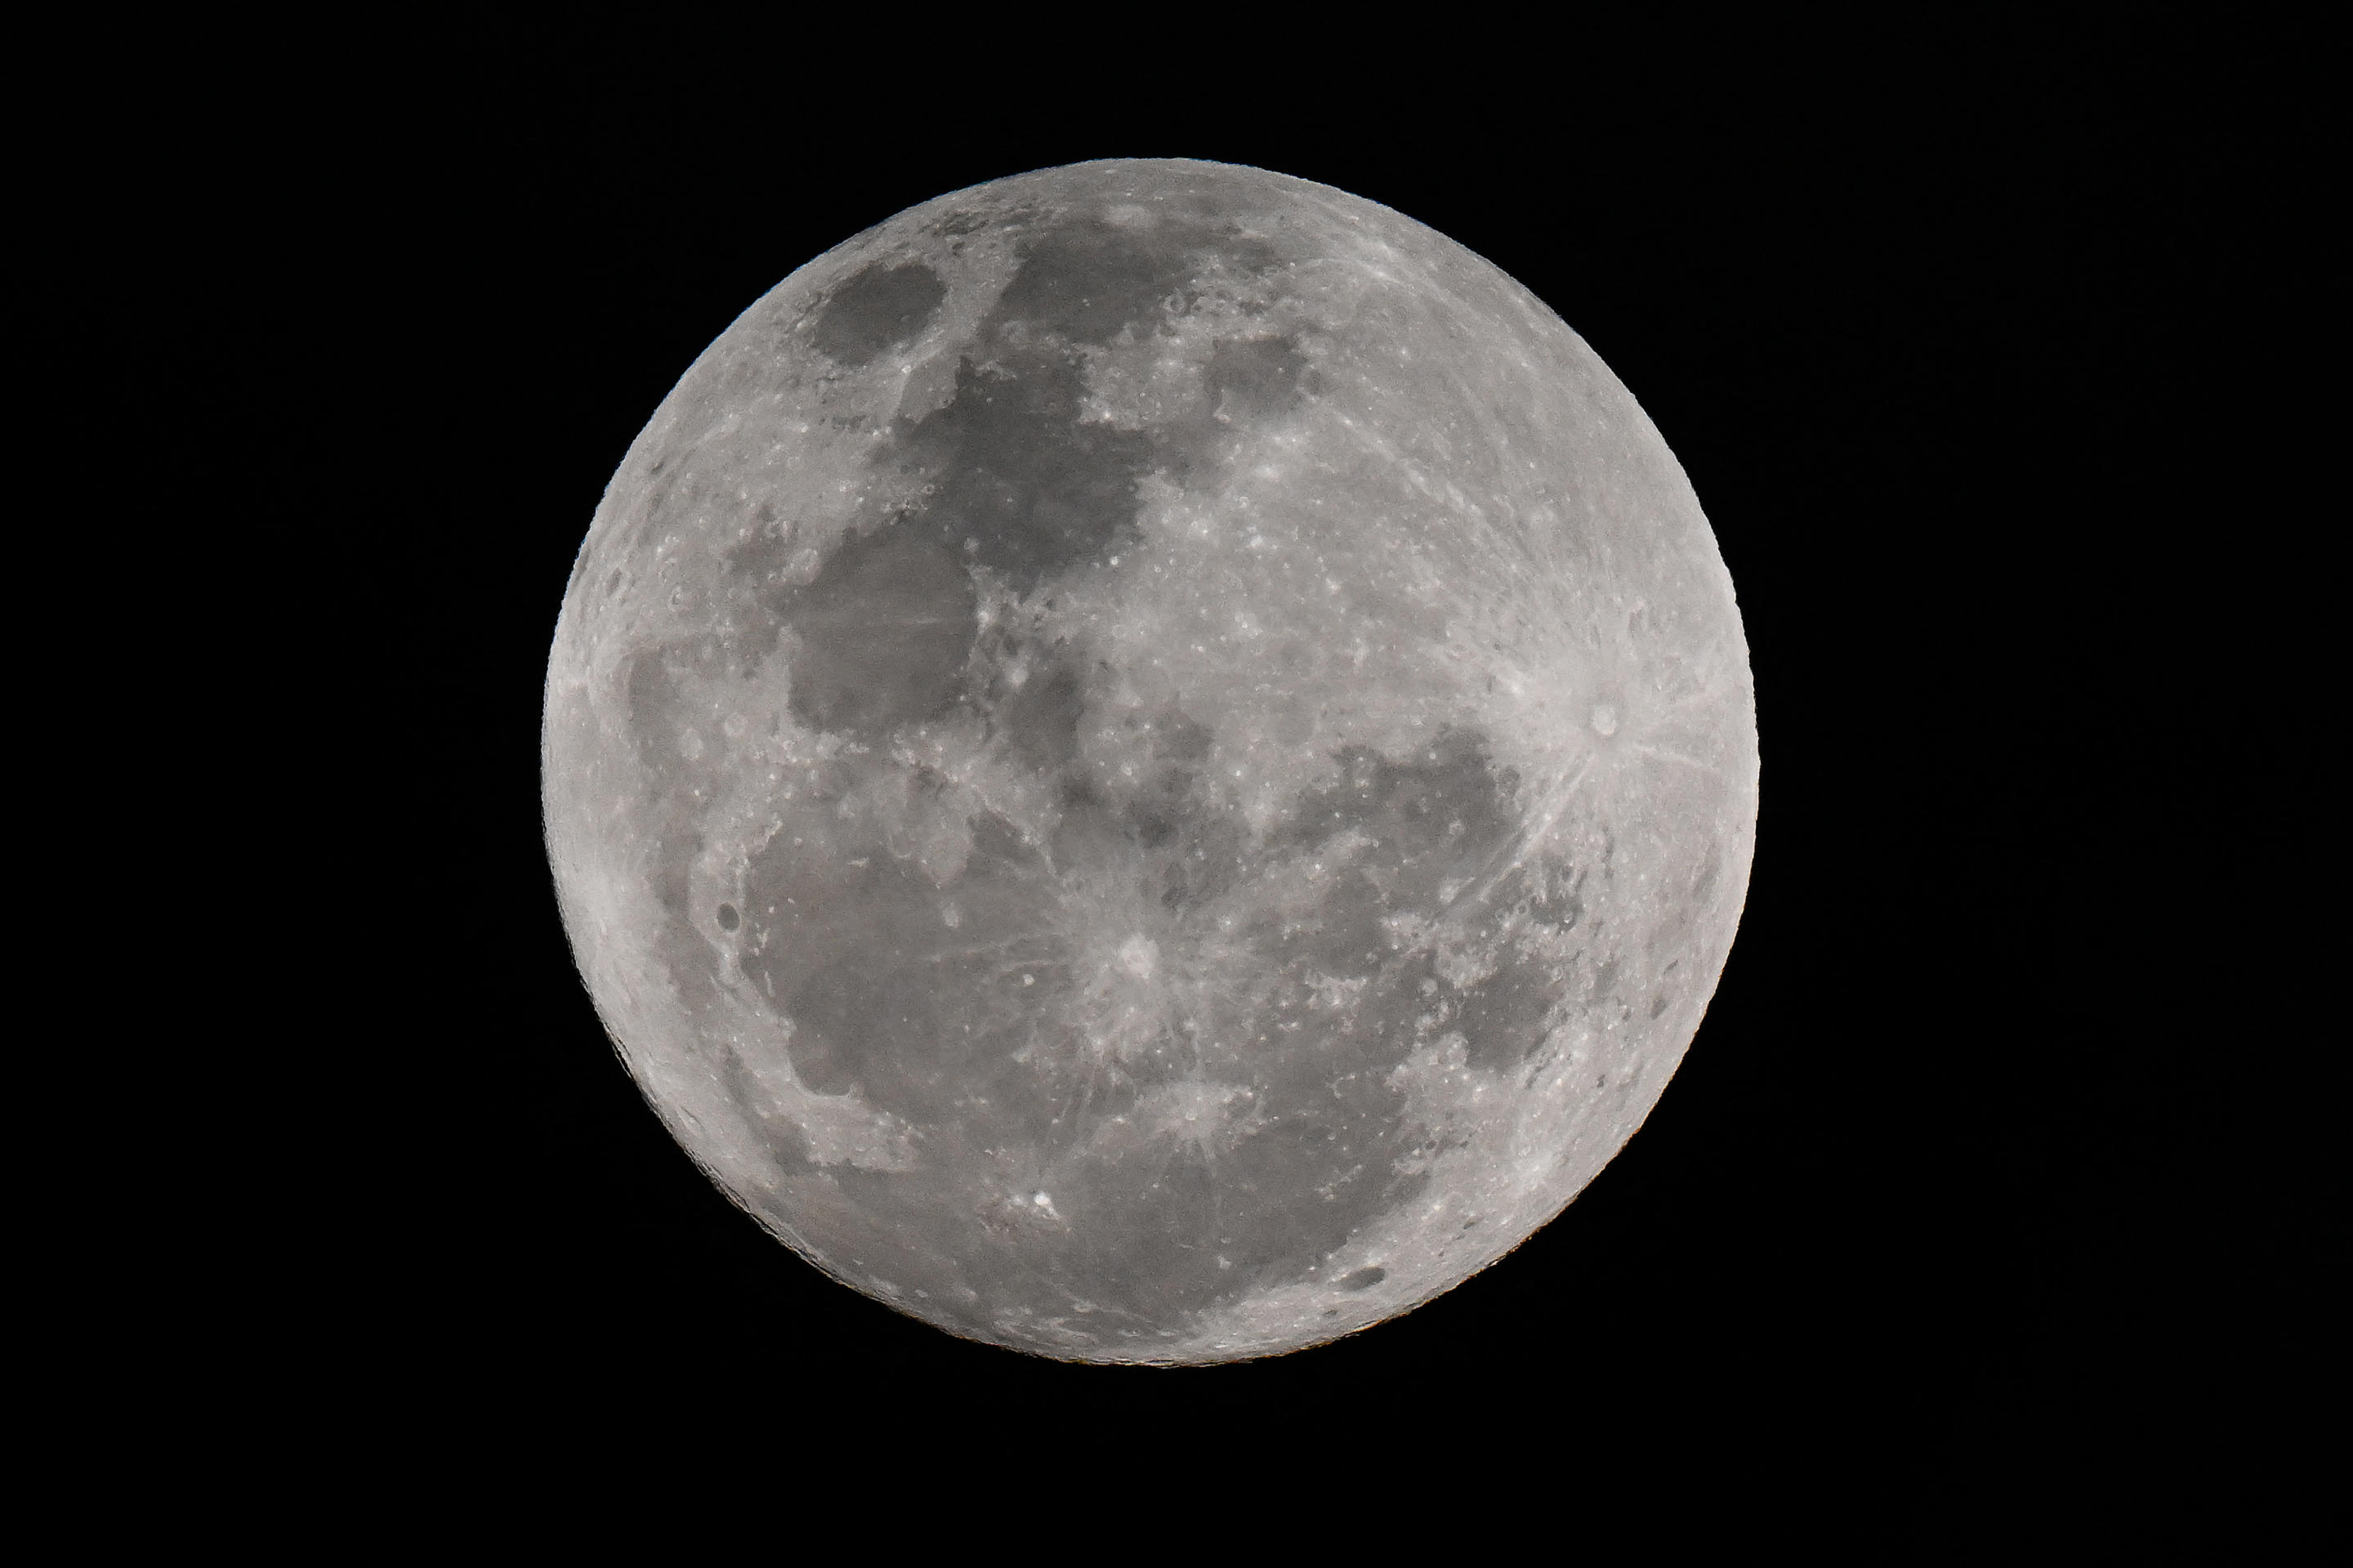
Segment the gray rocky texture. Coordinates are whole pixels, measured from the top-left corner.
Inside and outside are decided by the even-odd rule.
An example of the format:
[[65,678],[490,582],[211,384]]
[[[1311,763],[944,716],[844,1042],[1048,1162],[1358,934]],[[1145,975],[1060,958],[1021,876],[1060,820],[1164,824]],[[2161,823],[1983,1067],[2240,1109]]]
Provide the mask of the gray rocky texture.
[[568,588],[549,669],[544,743],[548,845],[579,967],[631,1072],[681,1143],[741,1205],[837,1277],[954,1332],[1048,1355],[1111,1361],[1211,1361],[1296,1349],[1394,1316],[1494,1261],[1568,1202],[1641,1123],[1690,1042],[1733,939],[1751,858],[1757,766],[1750,674],[1730,582],[1688,482],[1633,399],[1567,326],[1492,265],[1398,214],[1328,188],[1244,167],[1157,161],[1078,165],[1005,180],[913,208],[797,270],[714,342],[658,411],[610,483]]

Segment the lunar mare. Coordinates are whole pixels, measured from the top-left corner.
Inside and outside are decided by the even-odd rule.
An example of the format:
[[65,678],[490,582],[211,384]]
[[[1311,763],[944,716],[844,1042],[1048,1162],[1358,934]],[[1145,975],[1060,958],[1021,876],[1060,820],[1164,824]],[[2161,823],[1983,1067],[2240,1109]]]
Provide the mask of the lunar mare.
[[1516,1245],[1576,1196],[1642,1122],[1688,1046],[1733,942],[1750,864],[1758,763],[1747,653],[1728,575],[1685,475],[1628,392],[1563,322],[1497,269],[1418,222],[1335,189],[1244,167],[1160,160],[1083,164],[1003,180],[915,207],[800,269],[737,320],[691,367],[629,450],[597,511],[566,591],[548,669],[543,739],[546,835],[564,919],[594,1001],[638,1085],[682,1146],[737,1203],[834,1277],[958,1335],[1071,1360],[1190,1363],[1280,1352],[1364,1328],[1449,1289]]

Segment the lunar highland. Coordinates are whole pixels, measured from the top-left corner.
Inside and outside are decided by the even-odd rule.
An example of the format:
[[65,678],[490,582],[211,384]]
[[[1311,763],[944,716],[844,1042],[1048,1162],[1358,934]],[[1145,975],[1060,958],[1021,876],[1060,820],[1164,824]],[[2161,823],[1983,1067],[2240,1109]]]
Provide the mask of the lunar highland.
[[833,1277],[958,1336],[1081,1361],[1201,1362],[1284,1352],[1373,1325],[1451,1288],[1512,1249],[1566,1206],[1643,1122],[1692,1041],[1732,944],[1750,868],[1758,770],[1750,669],[1731,581],[1685,474],[1627,390],[1556,314],[1493,266],[1418,222],[1338,190],[1243,166],[1146,160],[1090,164],[1005,179],[914,207],[797,270],[714,341],[662,404],[614,476],[570,577],[546,675],[544,828],[564,918],[582,974],[630,1073],[679,1142],[737,1204]]

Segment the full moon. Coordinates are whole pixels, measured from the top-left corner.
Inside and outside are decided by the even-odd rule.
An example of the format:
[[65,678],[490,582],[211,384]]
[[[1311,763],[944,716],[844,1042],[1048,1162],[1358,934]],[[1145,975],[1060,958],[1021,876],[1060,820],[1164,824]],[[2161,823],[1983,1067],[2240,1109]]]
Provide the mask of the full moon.
[[668,395],[611,480],[569,579],[547,671],[543,742],[545,832],[564,921],[594,1003],[643,1094],[701,1169],[766,1228],[833,1277],[955,1335],[1068,1361],[1187,1364],[1279,1354],[1359,1330],[1431,1299],[1505,1255],[1567,1205],[1642,1124],[1691,1043],[1732,945],[1751,865],[1758,769],[1751,673],[1731,581],[1691,484],[1636,400],[1563,321],[1493,265],[1411,218],[1335,189],[1246,166],[1130,160],[1043,170],[938,197],[803,265],[724,331]]

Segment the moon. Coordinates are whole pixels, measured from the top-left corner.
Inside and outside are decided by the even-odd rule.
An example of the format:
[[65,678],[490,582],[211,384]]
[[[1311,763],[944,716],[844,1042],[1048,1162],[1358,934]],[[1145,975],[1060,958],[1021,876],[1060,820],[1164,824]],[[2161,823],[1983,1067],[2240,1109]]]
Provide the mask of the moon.
[[1247,166],[1124,160],[1023,174],[916,206],[800,268],[725,330],[662,402],[612,479],[569,578],[547,670],[543,741],[545,841],[577,966],[631,1075],[680,1144],[738,1205],[833,1277],[955,1335],[1066,1361],[1193,1364],[1283,1353],[1370,1327],[1458,1286],[1557,1214],[1640,1128],[1689,1046],[1732,946],[1751,867],[1758,767],[1751,676],[1732,583],[1690,482],[1636,400],[1563,321],[1494,266],[1411,218],[1335,189]]

